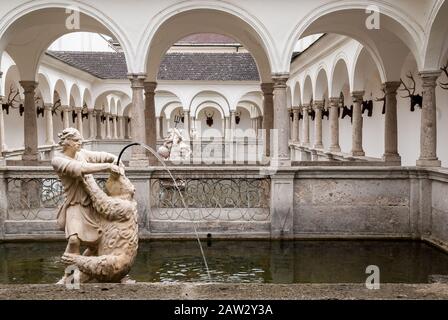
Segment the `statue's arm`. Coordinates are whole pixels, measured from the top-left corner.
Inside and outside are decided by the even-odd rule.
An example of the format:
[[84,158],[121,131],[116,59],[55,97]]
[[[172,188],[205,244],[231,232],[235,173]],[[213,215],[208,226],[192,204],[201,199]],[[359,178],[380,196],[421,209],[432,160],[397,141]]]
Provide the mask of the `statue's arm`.
[[104,152],[99,152],[84,150],[82,150],[83,155],[87,162],[92,163],[114,163],[116,164],[118,157],[110,153]]
[[56,157],[52,159],[52,165],[54,169],[59,175],[63,176],[67,176],[77,178],[81,177],[85,174],[89,174],[105,172],[111,172],[112,168],[111,163],[87,163],[83,162],[73,159],[69,159],[62,157]]

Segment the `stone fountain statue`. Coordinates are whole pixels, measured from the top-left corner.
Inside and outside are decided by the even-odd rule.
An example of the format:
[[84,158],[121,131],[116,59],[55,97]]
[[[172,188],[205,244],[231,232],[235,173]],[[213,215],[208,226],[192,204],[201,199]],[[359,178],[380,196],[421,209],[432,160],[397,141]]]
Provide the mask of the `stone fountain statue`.
[[157,152],[166,160],[185,160],[189,159],[192,153],[190,146],[184,142],[184,138],[181,133],[179,129],[173,128],[168,131],[169,135],[165,140],[163,146],[160,147]]
[[[66,198],[58,213],[58,223],[61,229],[65,230],[68,245],[62,259],[64,263],[75,266],[81,271],[81,282],[121,282],[129,271],[137,254],[138,242],[137,206],[134,197],[135,189],[131,182],[126,178],[122,164],[116,166],[117,159],[114,155],[102,152],[94,152],[81,149],[82,137],[76,129],[66,128],[59,136],[63,150],[52,159],[52,165],[59,176],[63,185]],[[92,175],[92,173],[109,172],[110,176],[105,186],[106,192],[101,191]],[[88,247],[81,256],[80,249],[82,245]],[[58,283],[64,284],[68,275],[66,274]]]

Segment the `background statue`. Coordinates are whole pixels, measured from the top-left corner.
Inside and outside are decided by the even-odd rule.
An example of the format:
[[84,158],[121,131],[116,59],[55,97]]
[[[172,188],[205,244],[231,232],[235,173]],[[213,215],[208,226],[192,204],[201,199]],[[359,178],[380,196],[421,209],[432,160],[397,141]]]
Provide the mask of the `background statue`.
[[186,160],[190,158],[192,152],[190,146],[184,142],[184,138],[178,128],[173,128],[168,131],[169,135],[164,141],[164,144],[158,150],[158,154],[162,156],[166,160]]

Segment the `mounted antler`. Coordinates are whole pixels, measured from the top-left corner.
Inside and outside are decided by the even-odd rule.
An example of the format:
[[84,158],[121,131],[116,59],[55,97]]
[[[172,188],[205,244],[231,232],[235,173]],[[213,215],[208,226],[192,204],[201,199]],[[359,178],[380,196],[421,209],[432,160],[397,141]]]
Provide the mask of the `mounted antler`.
[[[441,67],[441,69],[445,74],[448,78],[448,61],[447,64],[445,66]],[[442,89],[447,90],[448,90],[448,83],[446,83],[440,82],[440,85]]]
[[[37,95],[34,99],[34,101],[35,103],[37,116],[38,118],[40,114],[43,118],[44,117],[45,107],[44,109],[43,100],[38,96]],[[42,106],[38,105],[40,101],[41,103],[42,101]]]
[[214,111],[210,113],[207,114],[207,113],[205,110],[204,113],[206,117],[206,124],[210,127],[212,127],[214,122],[213,118],[214,114]]
[[344,106],[343,108],[342,117],[343,120],[346,116],[349,116],[353,121],[353,105],[351,105],[350,108],[348,106]]
[[[20,101],[21,100],[16,100],[19,95],[19,89],[15,89],[14,90],[13,85],[11,85],[9,91],[9,93],[7,99],[2,105],[2,110],[6,110],[6,113],[9,114],[9,108],[17,108],[21,106]],[[19,106],[14,105],[16,104],[19,104]]]
[[401,98],[410,98],[411,102],[411,112],[415,112],[415,106],[417,105],[421,108],[423,103],[423,99],[422,95],[417,95],[415,94],[416,88],[416,83],[412,73],[408,73],[410,74],[406,77],[411,80],[413,84],[413,87],[409,88],[408,87],[401,78],[400,81],[401,83],[404,87],[404,89],[400,89],[400,91],[407,91],[409,95]]
[[363,101],[362,106],[362,114],[366,113],[364,112],[367,111],[368,111],[368,117],[372,117],[373,115],[373,101],[371,100],[367,100],[369,101]]
[[386,112],[386,93],[385,88],[382,88],[382,93],[383,91],[384,95],[382,98],[376,98],[375,101],[380,102],[378,101],[383,101],[383,105],[382,114],[385,114]]

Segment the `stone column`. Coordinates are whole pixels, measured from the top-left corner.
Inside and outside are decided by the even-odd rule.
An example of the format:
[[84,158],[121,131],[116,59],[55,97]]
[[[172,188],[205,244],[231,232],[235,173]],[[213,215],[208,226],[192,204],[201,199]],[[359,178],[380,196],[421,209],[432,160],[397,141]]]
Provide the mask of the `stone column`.
[[39,161],[38,146],[37,116],[36,112],[35,99],[35,90],[38,85],[38,83],[34,81],[20,81],[20,85],[23,87],[24,91],[25,98],[24,103],[24,144],[25,150],[21,160],[28,161]]
[[303,118],[303,133],[302,146],[308,147],[310,146],[309,127],[309,111],[310,107],[308,104],[304,104],[302,108]]
[[385,127],[385,153],[383,156],[383,160],[390,163],[394,165],[401,165],[401,158],[398,152],[398,139],[397,116],[397,90],[401,84],[400,82],[388,82],[383,85],[386,95],[386,104]]
[[230,139],[234,140],[233,139],[235,138],[236,122],[236,118],[235,111],[230,111]]
[[106,139],[109,140],[112,138],[111,131],[111,122],[110,124],[111,117],[110,113],[108,113],[105,115],[106,119]]
[[63,129],[69,128],[70,126],[70,106],[62,106],[63,118]]
[[118,138],[122,140],[123,138],[124,140],[124,116],[119,116],[118,119],[118,129],[119,135],[118,133]]
[[323,144],[322,133],[322,114],[324,106],[324,101],[315,100],[314,103],[315,116],[314,131],[315,132],[314,136],[315,138],[314,149],[322,149],[324,148]]
[[230,117],[225,117],[225,137],[226,139],[230,139]]
[[362,106],[364,95],[364,91],[357,92],[352,92],[353,104],[353,114],[352,137],[352,149],[351,156],[365,156],[365,153],[363,149],[363,123],[362,110]]
[[156,138],[157,140],[161,140],[160,130],[161,126],[161,119],[160,117],[156,117]]
[[273,93],[274,87],[273,83],[264,83],[260,85],[263,92],[263,108],[264,112],[263,121],[263,127],[265,134],[265,139],[264,144],[265,149],[264,156],[269,158],[271,155],[271,139],[270,137],[274,122],[274,106]]
[[[158,134],[161,140],[162,139],[164,138],[164,117],[162,114],[159,119],[159,130]],[[194,118],[191,119],[192,122],[191,122],[194,127]]]
[[124,138],[127,139],[131,139],[130,126],[130,118],[128,117],[124,117]]
[[94,140],[95,138],[95,114],[93,110],[89,110],[88,112],[89,122],[89,140]]
[[52,109],[53,105],[50,103],[45,103],[44,106],[44,112],[46,127],[46,137],[45,144],[48,145],[55,145],[54,136],[53,118]]
[[273,75],[274,87],[274,127],[277,132],[277,141],[274,140],[273,163],[276,166],[289,166],[291,165],[288,134],[289,113],[286,104],[287,101],[286,96],[286,91],[287,87],[286,82],[289,76],[285,74]]
[[330,152],[341,152],[341,149],[339,143],[339,116],[338,111],[339,107],[340,99],[339,97],[333,97],[329,99],[330,127]]
[[[144,86],[144,80],[147,75],[141,74],[129,74],[128,77],[131,81],[132,95],[131,123],[132,131],[132,137],[134,141],[146,143],[145,114],[145,104],[143,96]],[[137,167],[144,167],[148,166],[148,158],[145,149],[140,147],[133,147],[132,150],[130,162],[130,166]]]
[[95,111],[96,121],[96,138],[97,140],[101,140],[103,139],[102,128],[102,124],[101,119],[103,112],[99,110],[97,110]]
[[298,107],[294,107],[293,110],[293,120],[292,135],[292,139],[293,143],[299,143],[299,113],[300,111]]
[[80,108],[75,108],[76,116],[76,127],[78,131],[79,131],[82,137],[84,136],[83,134],[83,130],[82,113],[82,109]]
[[437,156],[437,119],[436,96],[437,79],[441,76],[441,71],[424,71],[419,74],[423,81],[423,103],[421,117],[421,125],[420,152],[420,156],[417,162],[417,166],[422,167],[441,167],[441,162]]
[[190,140],[190,112],[189,110],[185,110],[183,111],[184,121],[184,135],[183,133],[184,138],[188,141]]
[[118,117],[117,115],[113,115],[112,117],[113,121],[113,139],[118,139],[118,128],[117,123]]
[[[145,122],[146,142],[148,146],[157,151],[156,119],[155,114],[155,90],[157,86],[157,82],[144,82],[145,98]],[[158,161],[153,155],[148,153],[149,157],[150,164],[157,165]]]

